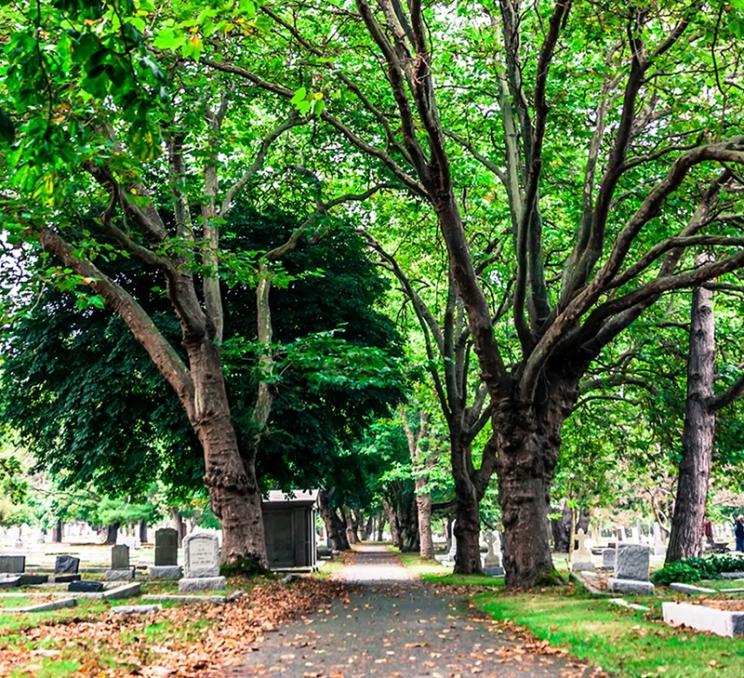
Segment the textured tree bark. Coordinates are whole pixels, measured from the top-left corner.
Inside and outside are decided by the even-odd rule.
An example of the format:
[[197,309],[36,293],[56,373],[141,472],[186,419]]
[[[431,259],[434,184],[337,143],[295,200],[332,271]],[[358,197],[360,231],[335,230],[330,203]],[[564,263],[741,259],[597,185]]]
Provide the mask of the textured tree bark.
[[554,551],[562,553],[569,553],[569,547],[571,528],[572,512],[565,499],[561,505],[560,509],[561,517],[551,520],[551,525],[553,540]]
[[120,522],[116,521],[106,527],[106,538],[103,544],[110,545],[115,545],[116,543],[120,526]]
[[431,495],[427,492],[418,490],[427,483],[424,479],[416,479],[417,492],[416,497],[418,521],[418,529],[420,545],[419,549],[420,557],[426,559],[434,559],[434,552],[433,539],[431,522],[432,514],[432,504]]
[[177,530],[178,546],[181,547],[183,539],[186,535],[186,525],[179,511],[172,509],[171,512],[175,525],[175,529]]
[[713,292],[703,287],[697,287],[692,296],[690,340],[687,377],[687,395],[682,444],[682,454],[670,537],[666,557],[666,564],[688,557],[700,555],[703,549],[705,508],[708,494],[715,427],[715,413],[710,406],[710,401],[713,396],[715,349]]
[[148,543],[148,528],[147,521],[143,519],[139,521],[138,529],[139,531],[139,539],[140,543]]
[[57,520],[54,527],[53,532],[52,540],[56,543],[60,543],[63,539],[64,523],[62,520]]
[[411,552],[419,550],[419,536],[417,512],[417,504],[415,496],[404,496],[396,510],[399,529],[399,548],[404,552]]
[[479,539],[480,533],[480,502],[482,495],[472,478],[468,463],[470,451],[467,444],[463,440],[459,431],[450,434],[450,444],[451,464],[455,487],[455,519],[453,530],[457,543],[454,572],[461,574],[477,574],[482,573]]
[[264,569],[268,566],[261,507],[261,498],[255,471],[255,453],[247,454],[244,448],[242,457],[232,420],[218,348],[211,341],[206,340],[186,344],[194,387],[194,413],[193,424],[203,448],[205,469],[205,481],[212,509],[221,522],[223,533],[221,559],[224,564],[238,564],[248,569]]
[[356,544],[359,540],[356,532],[351,510],[347,508],[342,508],[341,511],[345,524],[345,531],[349,544]]
[[384,530],[386,519],[384,512],[380,512],[378,516],[377,529],[377,541],[382,543],[383,539]]
[[346,534],[345,525],[331,504],[330,493],[324,489],[319,492],[319,507],[322,519],[324,520],[327,532],[331,541],[332,548],[337,551],[349,550],[350,546]]
[[401,541],[396,513],[389,501],[385,500],[383,502],[384,509],[390,526],[391,540],[393,545],[401,548]]

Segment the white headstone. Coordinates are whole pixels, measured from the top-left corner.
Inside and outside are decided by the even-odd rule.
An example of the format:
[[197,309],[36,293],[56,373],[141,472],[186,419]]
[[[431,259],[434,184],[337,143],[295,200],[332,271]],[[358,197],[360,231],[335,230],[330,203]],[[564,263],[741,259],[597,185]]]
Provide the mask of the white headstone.
[[186,536],[183,541],[185,572],[186,578],[211,577],[219,576],[219,546],[217,537],[206,533],[197,532]]
[[661,525],[656,521],[653,525],[653,552],[655,556],[663,556],[666,552],[666,547],[662,536]]
[[571,552],[571,571],[590,570],[594,569],[591,552],[586,545],[586,536],[583,529],[579,529],[576,533],[575,538],[577,548]]

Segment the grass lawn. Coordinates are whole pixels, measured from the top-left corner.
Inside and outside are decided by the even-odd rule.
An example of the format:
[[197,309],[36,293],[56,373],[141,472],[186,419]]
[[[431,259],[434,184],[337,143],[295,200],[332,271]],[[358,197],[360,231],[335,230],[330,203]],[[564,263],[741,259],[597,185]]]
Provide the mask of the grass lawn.
[[[703,581],[694,582],[694,585],[702,587],[711,588],[715,589],[719,591],[724,591],[728,589],[744,589],[744,580],[701,580]],[[739,597],[742,593],[737,593],[735,597]]]
[[[649,612],[626,610],[613,605],[605,598],[597,598],[573,586],[530,592],[511,593],[503,590],[503,578],[454,575],[437,563],[421,560],[416,554],[399,554],[403,563],[425,581],[436,584],[474,587],[472,599],[477,608],[499,621],[509,622],[525,629],[538,638],[568,650],[573,656],[587,661],[614,675],[633,677],[642,677],[662,675],[683,678],[691,676],[718,676],[722,678],[738,678],[744,674],[744,639],[730,639],[672,628],[662,622],[661,601],[674,599],[691,600],[685,596],[671,592],[667,595],[650,597],[635,597],[634,601],[652,608]],[[718,581],[700,585],[726,583]],[[484,591],[484,585],[494,589]]]
[[723,638],[709,634],[695,633],[669,627],[661,621],[661,599],[639,597],[636,602],[652,607],[648,613],[617,608],[604,599],[593,598],[572,589],[561,591],[548,590],[537,593],[506,594],[480,593],[473,598],[476,606],[497,620],[508,621],[528,629],[532,634],[557,646],[565,647],[575,656],[602,667],[606,671],[625,676],[716,676],[733,678],[741,676],[744,663],[744,640]]

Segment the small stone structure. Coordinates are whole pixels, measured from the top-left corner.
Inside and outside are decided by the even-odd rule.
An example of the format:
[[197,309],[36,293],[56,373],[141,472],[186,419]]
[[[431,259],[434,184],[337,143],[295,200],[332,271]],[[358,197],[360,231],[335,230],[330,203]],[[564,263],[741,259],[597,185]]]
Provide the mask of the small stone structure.
[[111,581],[132,580],[134,577],[134,568],[130,566],[129,546],[122,544],[113,546],[111,550],[111,569],[106,571],[106,580]]
[[15,574],[23,574],[25,571],[25,555],[0,555],[0,573]]
[[643,594],[652,594],[655,590],[653,585],[649,580],[649,548],[643,545],[635,544],[621,544],[617,547],[614,577],[609,579],[608,584],[609,590],[618,593]]
[[315,526],[315,519],[318,491],[302,491],[296,490],[290,494],[279,491],[271,491],[267,500],[262,503],[263,520],[268,560],[270,569],[290,569],[313,570],[317,569],[317,556]]
[[576,534],[575,539],[577,547],[571,554],[571,572],[581,571],[594,570],[594,565],[592,559],[592,555],[586,545],[586,536],[583,529],[579,529]]
[[198,532],[189,535],[185,538],[183,543],[185,563],[185,577],[179,580],[179,591],[188,592],[202,590],[216,590],[225,589],[227,579],[219,574],[220,561],[218,540],[216,536],[208,533]]
[[663,618],[666,623],[676,626],[683,625],[701,631],[708,631],[721,636],[732,637],[744,636],[744,611],[737,611],[723,610],[696,604],[685,603],[663,602],[662,606]]
[[484,573],[493,576],[500,576],[504,574],[504,569],[502,563],[500,534],[495,530],[485,532],[484,536],[488,549],[484,559],[483,566]]
[[615,566],[616,556],[616,548],[607,548],[602,551],[602,564],[601,568],[605,570],[614,570]]
[[74,556],[68,555],[58,555],[55,560],[54,575],[54,583],[66,583],[80,580],[81,578],[79,571],[80,559]]
[[161,528],[155,532],[155,557],[154,566],[149,568],[149,574],[152,579],[179,579],[181,576],[181,568],[177,565],[178,543],[178,533],[176,529],[172,528]]

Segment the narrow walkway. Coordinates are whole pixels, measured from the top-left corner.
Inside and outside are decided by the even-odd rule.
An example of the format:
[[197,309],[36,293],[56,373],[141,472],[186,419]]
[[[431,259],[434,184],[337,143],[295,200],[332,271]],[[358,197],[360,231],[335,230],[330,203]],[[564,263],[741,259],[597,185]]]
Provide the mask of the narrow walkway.
[[520,639],[481,619],[474,618],[466,606],[464,596],[436,594],[417,579],[383,546],[360,546],[351,560],[335,577],[352,585],[349,597],[337,601],[314,617],[292,623],[269,635],[231,676],[280,676],[326,678],[350,678],[372,676],[390,676],[448,678],[471,676],[497,676],[502,678],[559,676],[563,678],[592,675],[590,670],[562,656],[531,654]]

